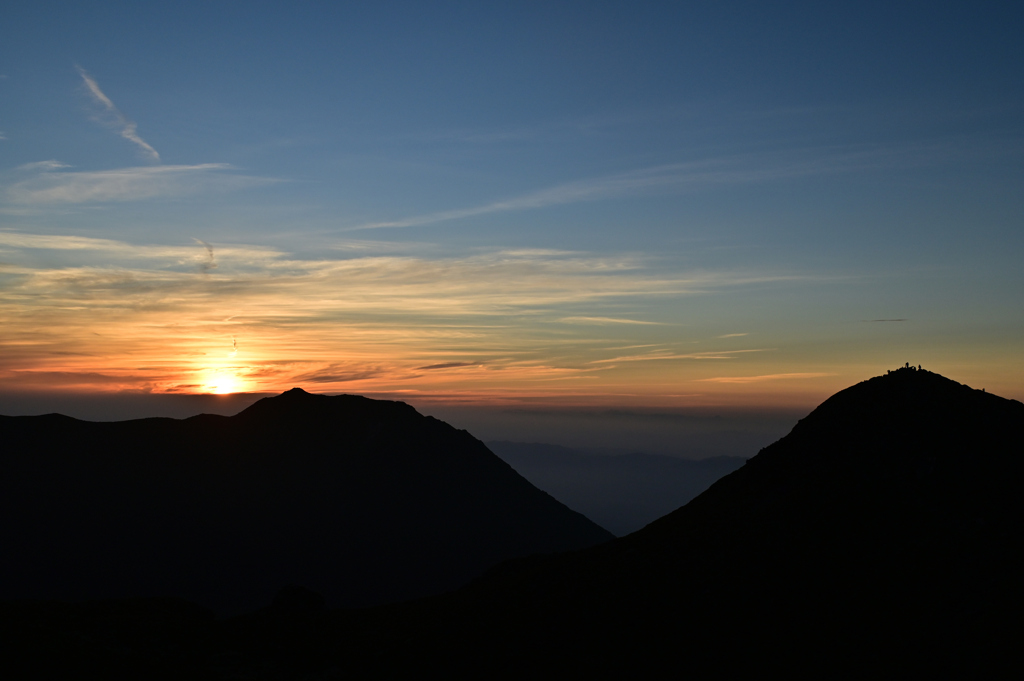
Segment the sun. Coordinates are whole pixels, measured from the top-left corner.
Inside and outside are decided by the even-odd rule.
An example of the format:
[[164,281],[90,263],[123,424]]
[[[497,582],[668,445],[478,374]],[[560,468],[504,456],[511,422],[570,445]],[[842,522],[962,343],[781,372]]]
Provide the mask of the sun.
[[203,386],[204,391],[208,393],[223,395],[244,392],[249,387],[247,382],[232,372],[225,370],[212,370],[207,372],[207,376]]

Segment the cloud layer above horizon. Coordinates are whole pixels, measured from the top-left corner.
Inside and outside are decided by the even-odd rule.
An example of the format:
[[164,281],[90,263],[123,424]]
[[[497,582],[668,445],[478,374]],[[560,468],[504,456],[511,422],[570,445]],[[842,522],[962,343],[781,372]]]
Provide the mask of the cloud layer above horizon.
[[[483,400],[562,395],[584,401],[629,385],[629,364],[733,359],[771,349],[738,347],[731,339],[680,340],[677,322],[566,313],[643,308],[653,302],[711,296],[726,291],[790,281],[795,277],[758,273],[656,273],[643,258],[545,250],[491,251],[459,257],[424,258],[411,255],[355,255],[348,253],[335,258],[305,259],[268,247],[212,244],[138,246],[110,239],[0,232],[0,279],[9,293],[0,304],[0,315],[6,322],[0,373],[7,388],[129,389],[160,392],[237,390],[276,391],[298,384],[312,384],[321,390],[359,389],[453,393]],[[654,390],[632,390],[657,402],[664,385]],[[366,242],[355,242],[355,251],[367,248]]]

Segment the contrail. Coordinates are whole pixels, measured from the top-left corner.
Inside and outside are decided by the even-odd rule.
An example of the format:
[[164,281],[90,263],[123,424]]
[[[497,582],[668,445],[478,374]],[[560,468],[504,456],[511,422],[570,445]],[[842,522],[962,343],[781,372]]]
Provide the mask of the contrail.
[[118,130],[121,136],[137,145],[142,151],[144,155],[154,162],[159,163],[161,159],[157,151],[137,134],[137,125],[122,114],[112,101],[102,91],[95,80],[82,67],[75,65],[77,70],[94,101],[102,107],[106,115],[102,117],[97,116],[97,121],[109,126]]

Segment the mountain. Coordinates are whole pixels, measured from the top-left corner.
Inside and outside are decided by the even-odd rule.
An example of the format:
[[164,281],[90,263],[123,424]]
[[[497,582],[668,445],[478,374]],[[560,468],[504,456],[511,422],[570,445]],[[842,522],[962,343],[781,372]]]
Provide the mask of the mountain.
[[9,650],[64,670],[103,669],[106,678],[379,678],[430,672],[463,678],[556,675],[645,678],[766,676],[841,677],[933,675],[987,677],[1014,667],[1020,660],[1019,626],[1024,568],[1024,501],[1024,406],[927,372],[905,368],[855,385],[829,398],[783,437],[683,507],[631,535],[585,549],[507,561],[459,591],[412,602],[359,610],[324,611],[299,591],[258,612],[217,623],[179,603],[110,601],[83,605],[15,603],[0,607],[0,625]]
[[351,615],[334,621],[339,631],[377,631],[362,641],[359,656],[349,649],[335,658],[348,661],[345,670],[362,669],[366,661],[416,659],[419,665],[467,674],[483,671],[651,675],[672,674],[710,676],[779,672],[818,676],[919,673],[923,670],[979,674],[1019,659],[1020,574],[1024,574],[1024,500],[1024,405],[964,386],[931,372],[904,368],[853,386],[829,398],[783,437],[679,510],[626,537],[584,551],[508,562],[458,593],[398,613]]
[[618,536],[623,536],[639,529],[690,501],[717,480],[743,465],[744,458],[719,456],[697,460],[643,453],[599,454],[550,444],[501,441],[489,441],[486,446],[533,484]]
[[609,533],[530,484],[468,433],[421,414],[407,404],[349,396],[312,395],[297,388],[275,397],[263,399],[233,417],[202,415],[182,420],[159,418],[109,423],[85,422],[58,415],[0,418],[0,598],[88,599],[153,596],[185,598],[227,614],[263,607],[284,587],[299,586],[321,594],[330,606],[368,605],[403,600],[455,589],[504,559],[592,546],[612,538]]

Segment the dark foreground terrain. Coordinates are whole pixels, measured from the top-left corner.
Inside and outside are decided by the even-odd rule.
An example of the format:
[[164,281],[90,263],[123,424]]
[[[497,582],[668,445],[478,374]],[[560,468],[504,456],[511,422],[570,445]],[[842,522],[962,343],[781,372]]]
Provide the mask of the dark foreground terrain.
[[963,386],[933,373],[906,368],[859,384],[832,396],[782,438],[685,506],[629,536],[583,550],[507,562],[456,593],[407,603],[360,610],[323,610],[314,595],[298,590],[282,594],[273,607],[220,622],[200,609],[175,601],[111,601],[89,604],[7,603],[2,618],[8,668],[31,663],[39,679],[63,670],[98,671],[106,678],[357,678],[433,673],[466,677],[513,675],[729,676],[778,672],[819,677],[908,676],[931,672],[977,676],[1019,660],[1019,616],[1021,600],[1024,405]]
[[497,563],[510,558],[591,546],[613,538],[609,533],[530,484],[471,435],[417,412],[407,404],[352,396],[327,397],[296,390],[262,400],[233,417],[204,415],[182,420],[159,418],[109,423],[86,422],[58,415],[0,418],[0,597],[71,600],[170,595],[196,602],[225,615],[266,607],[283,587],[300,586],[321,594],[330,607],[375,605],[445,592],[464,585]]

